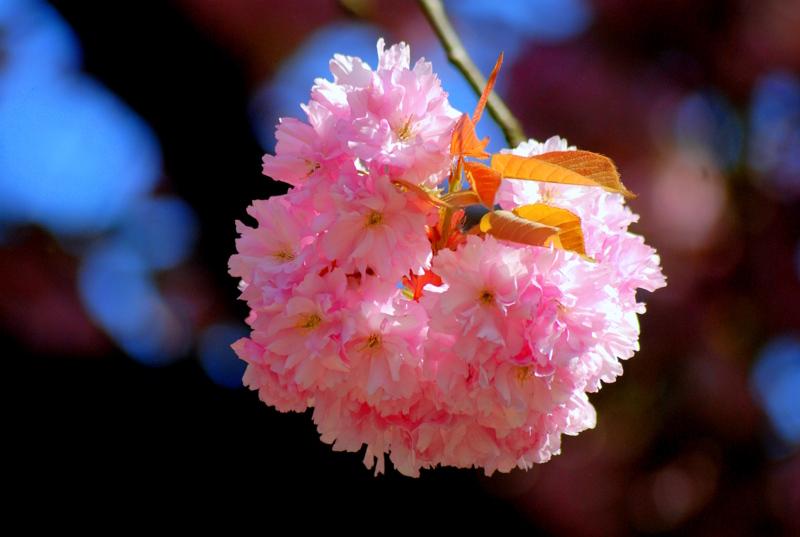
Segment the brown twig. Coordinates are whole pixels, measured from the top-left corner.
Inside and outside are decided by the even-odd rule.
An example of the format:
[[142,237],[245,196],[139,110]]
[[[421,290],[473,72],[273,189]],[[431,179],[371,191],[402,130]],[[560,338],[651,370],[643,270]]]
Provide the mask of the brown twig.
[[[487,81],[477,68],[461,42],[446,14],[441,0],[417,0],[418,4],[433,28],[443,45],[450,61],[462,73],[478,95],[482,93]],[[507,107],[499,96],[493,92],[489,97],[486,108],[491,115],[501,128],[510,147],[514,147],[527,140],[520,123]]]

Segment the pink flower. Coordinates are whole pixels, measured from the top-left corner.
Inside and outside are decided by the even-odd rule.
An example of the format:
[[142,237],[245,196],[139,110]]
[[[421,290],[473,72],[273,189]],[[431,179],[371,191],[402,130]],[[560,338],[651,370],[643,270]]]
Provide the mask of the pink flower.
[[243,278],[249,283],[256,269],[273,274],[283,273],[291,274],[300,269],[315,239],[310,229],[311,218],[315,215],[306,208],[293,203],[294,197],[291,193],[285,196],[275,197],[268,200],[255,200],[246,212],[257,221],[257,228],[251,228],[237,220],[236,227],[242,238],[236,240],[237,254],[232,256],[229,263],[231,275]]
[[[263,352],[260,359],[256,360],[252,351],[239,355],[250,364],[248,368],[259,370],[266,367],[280,379],[285,379],[285,389],[311,394],[315,391],[330,389],[345,380],[350,366],[343,354],[343,344],[353,332],[353,322],[346,307],[347,278],[341,270],[336,269],[321,276],[311,272],[293,289],[281,307],[262,312],[250,320],[253,331],[251,339]],[[238,350],[247,351],[251,344],[239,344]]]
[[348,272],[357,271],[364,275],[370,272],[378,275],[383,280],[396,283],[411,270],[418,274],[428,265],[431,250],[424,226],[430,208],[420,204],[414,194],[402,191],[387,178],[374,171],[359,173],[351,166],[347,171],[343,170],[338,184],[329,191],[320,192],[315,204],[323,214],[315,220],[314,229],[321,232],[327,230],[321,238],[321,247],[328,260],[333,261]]
[[[257,221],[254,228],[237,221],[237,251],[228,264],[251,311],[247,321],[253,332],[232,346],[247,365],[244,381],[264,402],[284,412],[310,409],[321,438],[336,450],[365,451],[364,465],[383,473],[387,456],[399,472],[412,476],[435,466],[482,467],[487,474],[545,462],[560,450],[561,434],[575,434],[595,425],[596,415],[587,395],[622,373],[621,362],[638,350],[638,288],[652,291],[665,285],[657,253],[627,228],[639,218],[625,206],[623,196],[596,188],[504,179],[495,199],[505,210],[537,202],[569,210],[580,218],[587,256],[565,250],[506,242],[488,234],[457,230],[446,239],[439,219],[453,210],[436,210],[428,201],[437,195],[395,185],[394,178],[432,189],[451,174],[450,138],[458,113],[450,107],[431,66],[420,59],[411,70],[409,49],[404,43],[387,49],[378,42],[379,67],[374,71],[358,58],[336,55],[330,65],[335,81],[318,80],[306,108],[309,124],[288,117],[278,126],[276,156],[264,156],[264,173],[295,186],[284,196],[254,202],[247,212]],[[521,156],[574,149],[556,136],[542,144],[531,140],[510,151]],[[411,290],[397,287],[404,277]]]
[[320,180],[334,180],[340,166],[347,158],[343,153],[334,131],[337,119],[331,112],[317,103],[313,102],[304,107],[311,125],[306,124],[294,118],[282,118],[277,128],[276,156],[264,155],[262,172],[277,181],[281,181],[297,187],[306,187]]
[[410,54],[408,46],[402,43],[385,51],[382,38],[378,43],[379,66],[377,71],[372,71],[360,59],[338,55],[330,62],[334,81],[318,80],[311,97],[340,118],[336,125],[336,132],[343,151],[359,159],[372,161],[389,168],[391,177],[403,177],[406,181],[432,188],[436,187],[447,175],[452,158],[449,153],[451,132],[460,114],[450,106],[430,63],[420,60],[410,70]]
[[424,303],[429,310],[437,313],[431,319],[431,328],[440,334],[454,335],[453,350],[466,362],[485,360],[497,347],[505,347],[512,355],[520,352],[522,341],[522,321],[529,313],[530,301],[538,301],[539,295],[534,291],[526,294],[530,281],[529,264],[532,260],[528,250],[501,245],[490,235],[483,240],[469,235],[466,242],[455,252],[448,250],[441,251],[435,260],[434,270],[448,288],[441,293],[431,294]]
[[314,250],[315,236],[310,229],[311,219],[315,214],[310,206],[303,206],[301,197],[290,191],[286,196],[274,197],[267,200],[255,200],[246,212],[256,220],[257,228],[252,228],[237,220],[236,227],[241,236],[236,242],[238,253],[229,259],[229,272],[232,276],[241,278],[242,299],[247,301],[250,307],[256,309],[266,308],[285,295],[287,290],[302,281],[308,271],[320,271],[324,266]]
[[427,331],[427,317],[423,309],[414,302],[402,299],[402,294],[396,286],[389,283],[378,283],[375,278],[371,278],[372,287],[379,286],[384,288],[380,296],[391,296],[391,301],[387,303],[371,297],[372,293],[368,292],[359,301],[360,311],[354,314],[355,332],[345,346],[345,353],[351,364],[351,373],[346,387],[349,396],[367,403],[383,414],[393,414],[399,411],[420,387],[422,379],[420,366],[423,355],[423,344]]
[[[528,181],[504,180],[496,200],[506,209],[530,203],[543,203],[570,210],[580,217],[587,254],[597,260],[596,264],[586,263],[576,256],[560,252],[556,260],[558,270],[570,276],[559,287],[579,299],[567,308],[562,318],[571,322],[563,327],[571,334],[582,333],[580,341],[590,340],[592,332],[604,335],[594,348],[588,347],[584,352],[587,370],[587,391],[598,390],[600,379],[608,383],[623,372],[617,359],[628,359],[638,347],[638,324],[635,313],[644,313],[644,305],[636,302],[636,288],[643,288],[651,292],[667,284],[660,270],[660,260],[654,249],[645,245],[642,238],[627,231],[628,226],[639,219],[624,204],[622,195],[596,188],[570,185],[558,185]],[[510,152],[523,156],[532,156],[547,150],[567,150],[565,140],[554,137],[542,145],[530,140]],[[566,347],[578,345],[577,340]],[[560,346],[554,345],[554,353]]]

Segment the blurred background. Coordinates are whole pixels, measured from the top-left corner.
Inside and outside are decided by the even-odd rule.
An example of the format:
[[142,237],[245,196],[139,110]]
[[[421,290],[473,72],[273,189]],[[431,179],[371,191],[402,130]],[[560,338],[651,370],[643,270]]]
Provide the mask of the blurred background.
[[[185,527],[216,519],[233,527],[254,524],[267,531],[282,518],[310,531],[340,526],[360,533],[376,529],[517,529],[540,535],[800,535],[800,30],[800,2],[781,0],[452,0],[444,2],[470,54],[487,75],[502,49],[506,55],[496,88],[533,138],[542,141],[556,133],[581,148],[605,154],[617,163],[626,186],[640,196],[629,203],[642,220],[632,228],[658,250],[669,286],[640,296],[649,310],[641,319],[641,351],[625,365],[625,375],[589,398],[598,409],[597,428],[563,440],[562,455],[530,471],[485,477],[477,470],[436,469],[413,481],[392,470],[377,478],[362,466],[360,454],[335,453],[319,439],[309,415],[279,414],[240,385],[244,367],[228,346],[247,332],[236,283],[226,272],[234,247],[235,223],[251,202],[286,190],[261,175],[261,155],[274,149],[274,127],[280,116],[300,117],[315,77],[331,78],[326,64],[335,52],[359,56],[375,67],[377,37],[410,43],[412,57],[431,60],[456,108],[470,112],[478,100],[451,66],[414,1],[149,0],[106,2],[0,0],[0,337],[7,374],[5,483],[15,491],[15,505],[59,514],[59,524],[97,522],[99,512],[147,522],[165,514]],[[506,143],[486,114],[478,129],[496,151]]]

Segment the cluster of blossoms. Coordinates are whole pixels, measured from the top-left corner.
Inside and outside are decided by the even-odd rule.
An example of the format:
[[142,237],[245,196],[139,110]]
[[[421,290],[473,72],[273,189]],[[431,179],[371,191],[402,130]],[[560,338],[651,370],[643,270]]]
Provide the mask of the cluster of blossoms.
[[[558,452],[561,433],[574,434],[595,425],[595,413],[586,396],[622,373],[620,362],[638,350],[637,287],[652,291],[665,284],[655,251],[626,229],[637,218],[623,203],[624,187],[573,179],[542,183],[523,171],[515,181],[493,160],[491,168],[467,161],[465,157],[482,157],[484,144],[471,142],[475,122],[451,107],[430,64],[420,60],[411,69],[409,49],[404,43],[385,50],[381,39],[377,71],[356,58],[337,55],[330,63],[334,81],[318,80],[305,107],[309,123],[283,118],[277,129],[276,155],[264,156],[263,173],[293,186],[286,195],[254,201],[247,213],[258,222],[255,228],[238,222],[237,254],[230,259],[230,274],[241,279],[242,298],[249,304],[252,334],[232,346],[248,365],[243,382],[277,410],[303,412],[309,407],[322,438],[337,450],[358,451],[366,446],[365,465],[382,473],[386,453],[400,473],[417,477],[420,469],[442,465],[483,467],[488,474],[545,461]],[[558,137],[541,144],[530,141],[500,157],[526,163],[540,155],[580,155]],[[479,225],[467,226],[462,207],[484,203],[487,214]],[[549,219],[530,216],[525,207],[549,211]],[[541,164],[570,175],[568,164]],[[464,169],[471,186],[458,192]],[[566,219],[578,219],[568,235]]]

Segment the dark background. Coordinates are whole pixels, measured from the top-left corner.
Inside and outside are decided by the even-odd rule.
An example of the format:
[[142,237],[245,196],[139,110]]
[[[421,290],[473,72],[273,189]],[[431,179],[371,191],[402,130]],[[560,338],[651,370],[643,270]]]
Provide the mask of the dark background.
[[[318,439],[311,417],[277,413],[247,390],[224,387],[201,367],[195,342],[175,363],[149,366],[129,357],[83,306],[75,282],[82,262],[74,241],[32,221],[9,226],[0,245],[0,341],[6,350],[10,391],[7,472],[20,508],[58,512],[66,524],[95,524],[102,513],[147,524],[162,516],[197,528],[211,520],[269,530],[285,520],[297,531],[343,527],[354,531],[519,530],[544,534],[783,535],[800,534],[800,464],[797,453],[797,398],[786,400],[783,412],[795,426],[783,436],[753,387],[754,370],[771,343],[788,341],[788,364],[775,375],[798,379],[800,315],[799,210],[800,178],[792,171],[758,168],[749,157],[758,132],[752,119],[763,77],[778,72],[795,81],[800,63],[800,7],[786,2],[650,1],[593,0],[587,28],[568,37],[522,36],[519,53],[501,71],[499,89],[530,135],[542,140],[554,134],[616,160],[627,187],[641,195],[630,204],[642,221],[631,229],[659,250],[669,287],[641,297],[649,306],[641,320],[641,349],[620,379],[589,398],[598,409],[598,428],[563,440],[562,454],[537,469],[486,478],[477,470],[436,469],[415,480],[400,475],[388,465],[386,475],[374,477],[355,453],[335,453]],[[153,279],[195,335],[217,322],[243,321],[247,311],[226,268],[234,250],[235,220],[243,218],[249,201],[285,191],[260,174],[261,154],[251,96],[314,31],[333,21],[372,23],[389,41],[405,39],[412,45],[412,63],[418,56],[414,39],[436,44],[413,2],[298,2],[294,7],[270,1],[51,2],[79,38],[83,49],[82,72],[98,79],[154,129],[163,155],[163,172],[153,192],[183,199],[197,214],[199,235],[192,254],[179,264],[154,274]],[[482,34],[490,44],[493,29],[465,16],[457,23],[464,34]]]

